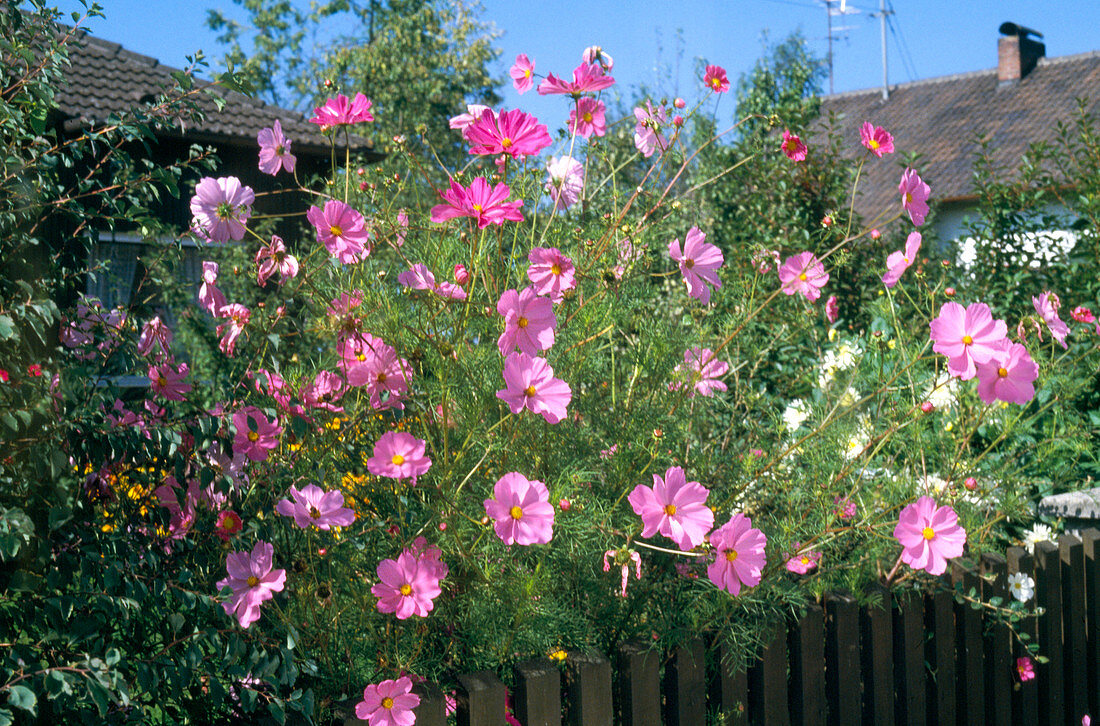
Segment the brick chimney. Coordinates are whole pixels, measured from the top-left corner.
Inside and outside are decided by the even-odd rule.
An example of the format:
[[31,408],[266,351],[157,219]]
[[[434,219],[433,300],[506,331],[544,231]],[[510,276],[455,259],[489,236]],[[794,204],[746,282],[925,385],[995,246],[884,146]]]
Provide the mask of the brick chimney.
[[1039,59],[1045,56],[1045,45],[1029,36],[1043,37],[1040,32],[1007,21],[998,28],[1002,36],[998,42],[998,80],[1001,85],[1010,84],[1020,80],[1035,68]]

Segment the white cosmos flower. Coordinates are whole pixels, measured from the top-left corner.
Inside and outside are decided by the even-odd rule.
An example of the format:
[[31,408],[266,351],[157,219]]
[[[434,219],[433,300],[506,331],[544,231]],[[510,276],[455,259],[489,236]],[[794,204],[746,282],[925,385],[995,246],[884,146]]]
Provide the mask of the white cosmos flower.
[[1035,595],[1035,581],[1031,577],[1024,573],[1016,573],[1008,577],[1008,588],[1011,593],[1018,601],[1026,603]]

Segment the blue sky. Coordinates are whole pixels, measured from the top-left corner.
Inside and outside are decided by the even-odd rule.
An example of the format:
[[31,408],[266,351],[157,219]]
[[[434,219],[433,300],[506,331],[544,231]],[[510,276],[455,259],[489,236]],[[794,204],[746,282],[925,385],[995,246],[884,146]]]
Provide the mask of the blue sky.
[[[527,53],[536,63],[536,72],[568,75],[586,46],[598,43],[615,57],[614,75],[624,96],[631,97],[630,89],[641,84],[690,98],[701,91],[694,72],[697,57],[726,67],[732,80],[749,69],[762,52],[765,36],[776,42],[799,29],[817,53],[826,55],[826,13],[822,0],[637,0],[629,4],[618,0],[552,1],[484,0],[484,17],[503,33],[496,43],[504,51],[495,72],[504,77],[517,53]],[[891,0],[892,22],[887,34],[890,82],[896,83],[996,66],[997,27],[1006,19],[1043,32],[1049,57],[1100,50],[1100,4],[1094,0]],[[183,66],[185,56],[201,48],[212,59],[221,59],[215,35],[205,27],[206,8],[218,8],[231,17],[246,17],[230,0],[100,0],[107,16],[88,25],[95,34],[173,66]],[[849,0],[847,16],[834,15],[834,82],[837,92],[881,85],[880,23],[868,13],[877,10],[879,0]],[[504,105],[540,114],[560,114],[563,100],[515,94],[507,85]],[[80,8],[75,0],[58,0],[66,11]]]

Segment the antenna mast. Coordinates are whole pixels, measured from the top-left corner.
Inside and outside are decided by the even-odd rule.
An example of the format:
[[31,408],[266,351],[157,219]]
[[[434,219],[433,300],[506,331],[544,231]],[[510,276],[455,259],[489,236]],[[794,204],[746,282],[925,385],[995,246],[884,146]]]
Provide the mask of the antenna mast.
[[886,0],[880,0],[878,14],[872,13],[873,18],[877,16],[880,20],[881,32],[881,51],[882,73],[882,98],[884,101],[889,99],[888,71],[887,46],[887,23],[888,15],[893,11],[887,11],[886,6]]

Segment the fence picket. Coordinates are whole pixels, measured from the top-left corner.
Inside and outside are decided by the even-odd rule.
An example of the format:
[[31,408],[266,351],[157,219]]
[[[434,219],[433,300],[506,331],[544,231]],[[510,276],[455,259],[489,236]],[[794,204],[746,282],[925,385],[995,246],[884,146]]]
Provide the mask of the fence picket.
[[503,720],[505,708],[505,685],[492,671],[480,671],[475,673],[461,674],[457,677],[459,684],[456,696],[456,715],[458,726],[498,726]]
[[863,724],[892,724],[894,716],[893,643],[891,605],[891,595],[887,589],[877,584],[868,588],[868,593],[876,594],[882,600],[879,605],[868,605],[860,609],[860,646],[862,654],[863,704]]
[[768,643],[756,664],[749,671],[749,717],[751,723],[766,726],[788,726],[790,722],[788,706],[787,659],[786,626],[776,626]]
[[[986,724],[985,703],[984,644],[983,639],[984,624],[981,611],[974,608],[965,598],[962,603],[956,603],[957,648],[958,652],[956,700],[958,712],[966,724]],[[982,583],[977,571],[956,562],[963,593],[969,597],[969,593],[973,592],[980,601],[983,596]]]
[[897,595],[893,612],[894,626],[894,648],[895,658],[894,680],[897,696],[895,700],[895,723],[913,726],[925,726],[927,713],[925,651],[924,612],[924,600],[920,594],[911,590]]
[[1090,528],[1082,533],[1085,561],[1084,572],[1087,636],[1086,640],[1087,674],[1090,714],[1100,713],[1100,530]]
[[414,710],[416,718],[416,723],[420,726],[443,726],[447,723],[445,709],[445,697],[437,685],[427,682],[416,684],[413,688],[413,692],[420,697],[420,703]]
[[706,723],[705,647],[702,639],[694,639],[689,642],[674,649],[670,662],[666,665],[664,683],[666,722],[674,726],[687,726]]
[[832,726],[858,725],[861,721],[861,698],[858,607],[853,599],[844,595],[830,595],[825,598],[826,618],[826,678],[829,713],[827,722]]
[[634,642],[621,645],[618,656],[619,674],[617,693],[618,697],[618,713],[623,726],[661,726],[661,707],[658,654],[643,643]]
[[1058,547],[1050,541],[1035,544],[1036,576],[1036,595],[1038,603],[1045,610],[1038,620],[1040,653],[1048,658],[1048,662],[1036,664],[1039,697],[1040,725],[1045,726],[1060,726],[1065,723],[1064,662],[1064,652],[1062,638],[1062,608],[1061,565]]
[[[1015,724],[1037,724],[1039,720],[1039,708],[1037,684],[1032,680],[1013,690],[1013,719]],[[1038,580],[1040,574],[1035,569],[1035,561],[1033,556],[1022,548],[1010,547],[1007,552],[1009,574],[1023,573]],[[1037,618],[1031,617],[1024,620],[1018,627],[1019,631],[1026,634],[1031,638],[1030,642],[1036,642],[1038,635]],[[1014,646],[1015,658],[1028,655],[1027,649],[1017,641]],[[1035,598],[1026,604],[1030,607],[1035,605]]]
[[594,653],[571,653],[567,660],[570,674],[568,688],[568,722],[574,726],[610,726],[613,722],[612,694],[611,689],[611,665],[607,657]]
[[546,658],[540,658],[521,662],[515,666],[516,688],[514,704],[516,718],[525,726],[560,726],[562,722],[561,675],[556,665]]
[[956,695],[955,691],[956,669],[956,632],[954,618],[954,596],[952,592],[941,590],[928,597],[928,607],[926,613],[926,623],[928,630],[935,636],[928,643],[927,658],[932,667],[934,677],[927,679],[928,698],[936,724],[951,724],[956,722]]
[[[1012,722],[1012,662],[1010,634],[1005,624],[997,623],[990,629],[984,640],[985,652],[985,679],[986,717],[990,725],[1009,726]],[[1007,589],[1007,563],[1004,557],[996,553],[987,552],[982,554],[981,563],[982,571],[986,578],[984,590],[986,600],[996,597],[1002,598],[1002,605],[1007,605],[1010,598]]]
[[790,627],[788,634],[788,645],[790,656],[791,682],[791,722],[803,726],[825,726],[826,720],[824,626],[824,613],[820,606],[811,603],[804,615]]
[[748,724],[748,692],[747,671],[742,667],[732,665],[739,662],[738,657],[733,655],[727,645],[723,644],[720,650],[718,689],[720,693],[720,701],[725,723],[730,726]]
[[1085,603],[1084,582],[1084,549],[1080,540],[1075,536],[1067,534],[1060,537],[1058,542],[1061,565],[1063,614],[1063,635],[1066,709],[1068,718],[1079,723],[1082,716],[1089,712],[1087,685]]

